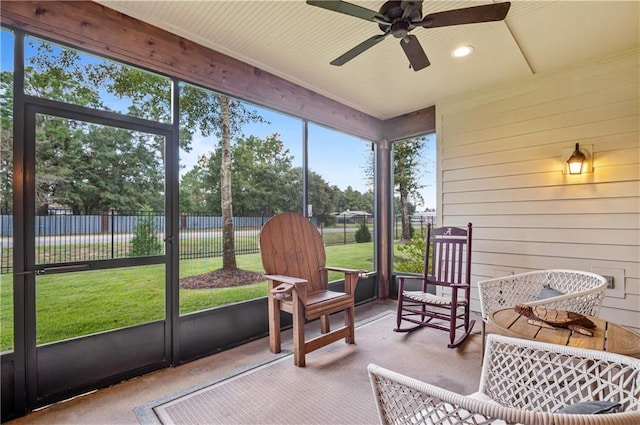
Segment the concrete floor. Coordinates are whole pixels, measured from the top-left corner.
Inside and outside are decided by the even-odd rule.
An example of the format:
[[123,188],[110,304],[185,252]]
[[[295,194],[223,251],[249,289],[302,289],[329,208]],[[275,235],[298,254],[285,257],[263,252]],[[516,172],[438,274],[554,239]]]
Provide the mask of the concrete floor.
[[[270,352],[266,337],[232,349],[176,367],[165,368],[70,400],[52,405],[7,423],[11,425],[42,424],[50,425],[55,424],[130,424],[135,425],[139,424],[134,408],[167,395],[212,379],[219,375],[223,375],[237,369],[242,369],[259,363],[273,356]],[[396,301],[387,302],[371,302],[356,308],[356,322],[361,321],[388,311],[396,311]],[[291,330],[282,334],[282,349],[292,351]],[[319,332],[317,320],[308,325],[308,333]]]

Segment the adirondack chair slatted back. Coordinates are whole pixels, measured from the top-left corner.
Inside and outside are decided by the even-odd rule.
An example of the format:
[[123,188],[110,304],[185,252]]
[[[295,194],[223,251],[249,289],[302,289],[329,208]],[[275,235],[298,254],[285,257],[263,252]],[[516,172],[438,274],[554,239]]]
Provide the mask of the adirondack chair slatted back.
[[314,225],[305,217],[295,213],[284,213],[270,219],[263,227],[260,236],[260,245],[263,267],[267,274],[292,276],[308,280],[308,289],[310,293],[326,290],[328,286],[326,267],[326,256],[322,237]]
[[471,229],[470,225],[467,229],[450,227],[433,228],[429,225],[427,231],[427,242],[425,252],[425,261],[424,268],[425,280],[435,280],[439,282],[458,283],[469,283],[470,279],[471,255]]

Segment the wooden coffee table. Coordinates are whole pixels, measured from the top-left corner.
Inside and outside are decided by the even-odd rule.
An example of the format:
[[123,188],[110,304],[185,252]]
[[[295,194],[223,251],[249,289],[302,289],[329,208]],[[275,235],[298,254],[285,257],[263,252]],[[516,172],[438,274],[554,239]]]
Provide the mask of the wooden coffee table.
[[510,308],[496,311],[489,318],[489,322],[496,328],[497,332],[507,336],[513,336],[526,339],[576,347],[599,350],[621,354],[633,357],[640,358],[640,334],[621,325],[595,317],[586,316],[596,324],[596,328],[592,329],[594,336],[588,336],[566,329],[550,329],[528,323],[527,318],[517,313]]

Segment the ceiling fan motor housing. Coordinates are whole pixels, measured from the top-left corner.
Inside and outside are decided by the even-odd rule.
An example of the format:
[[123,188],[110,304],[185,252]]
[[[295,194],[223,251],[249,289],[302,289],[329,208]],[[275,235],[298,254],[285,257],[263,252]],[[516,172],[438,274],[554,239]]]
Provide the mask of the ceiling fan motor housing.
[[410,25],[408,22],[402,21],[398,21],[394,23],[393,23],[391,27],[391,32],[395,38],[404,39],[407,35],[410,29]]
[[[399,1],[394,0],[385,2],[379,10],[379,14],[385,17],[390,24],[391,22],[391,29],[387,24],[379,23],[380,30],[386,33],[391,32],[397,38],[404,38],[409,30],[411,22],[418,21],[422,18],[422,2],[412,1]],[[408,15],[403,17],[405,10],[408,10]],[[397,30],[399,34],[395,34]]]

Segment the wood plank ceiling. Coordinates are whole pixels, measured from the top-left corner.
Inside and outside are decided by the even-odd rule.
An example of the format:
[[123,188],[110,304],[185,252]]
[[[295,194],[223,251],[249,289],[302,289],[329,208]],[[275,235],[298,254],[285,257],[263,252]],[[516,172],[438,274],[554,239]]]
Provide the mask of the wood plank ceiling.
[[[183,78],[244,99],[373,140],[393,140],[434,130],[435,112],[433,106],[441,100],[464,95],[470,91],[518,80],[638,47],[639,43],[640,1],[513,1],[506,21],[432,29],[417,28],[411,33],[418,37],[433,65],[416,73],[410,69],[397,40],[390,37],[341,67],[329,65],[330,61],[355,45],[379,32],[377,24],[308,5],[303,1],[214,1],[98,0],[106,9],[93,2],[4,2],[1,11],[3,24],[18,26],[42,35],[52,34],[60,40],[123,60]],[[424,14],[488,3],[482,1],[424,1]],[[471,56],[458,60],[449,55],[452,49],[460,44],[471,44],[475,50]],[[357,4],[377,11],[384,2],[351,0]]]
[[[513,1],[505,21],[431,29],[417,28],[410,33],[417,36],[431,62],[430,66],[418,72],[411,70],[397,39],[390,37],[341,67],[329,65],[330,61],[381,30],[375,23],[311,6],[300,0],[268,1],[139,1],[97,0],[102,4],[233,57],[379,119],[384,120],[435,105],[438,101],[474,90],[524,78],[611,54],[639,45],[639,1]],[[426,0],[423,4],[423,14],[485,4],[491,0],[473,1]],[[474,54],[457,60],[450,55],[454,47],[468,44],[474,47]],[[349,0],[355,4],[377,11],[385,1]]]

